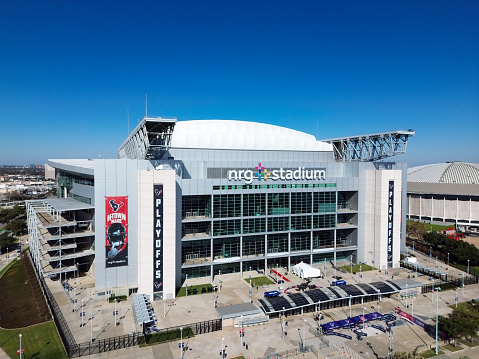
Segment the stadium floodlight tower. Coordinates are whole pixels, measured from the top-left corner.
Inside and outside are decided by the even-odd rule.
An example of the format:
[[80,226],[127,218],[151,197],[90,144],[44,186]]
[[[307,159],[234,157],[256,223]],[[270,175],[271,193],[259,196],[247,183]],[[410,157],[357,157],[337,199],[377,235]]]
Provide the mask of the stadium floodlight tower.
[[413,129],[409,129],[406,131],[397,131],[364,135],[322,140],[333,145],[334,156],[337,161],[360,161],[367,162],[379,160],[389,157],[405,153],[406,151],[408,137],[416,135]]
[[174,127],[177,121],[177,118],[163,118],[159,117],[155,118],[144,117],[138,124],[122,144],[117,151],[118,158],[140,159],[155,160],[160,160],[169,149],[171,145],[171,139]]

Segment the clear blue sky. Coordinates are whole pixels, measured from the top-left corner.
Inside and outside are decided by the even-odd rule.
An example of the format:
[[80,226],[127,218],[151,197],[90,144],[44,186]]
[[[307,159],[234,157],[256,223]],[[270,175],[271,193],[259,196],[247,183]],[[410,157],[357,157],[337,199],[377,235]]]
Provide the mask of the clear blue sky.
[[451,1],[312,1],[226,1],[36,1],[1,0],[0,6],[0,164],[44,163],[50,158],[116,158],[116,150],[128,134],[128,112],[131,130],[145,113],[145,94],[148,93],[148,116],[175,116],[179,120],[204,119],[231,119],[269,123],[310,133],[322,139],[413,128],[417,134],[409,140],[407,154],[395,158],[409,162],[409,166],[455,160],[479,163],[479,0]]

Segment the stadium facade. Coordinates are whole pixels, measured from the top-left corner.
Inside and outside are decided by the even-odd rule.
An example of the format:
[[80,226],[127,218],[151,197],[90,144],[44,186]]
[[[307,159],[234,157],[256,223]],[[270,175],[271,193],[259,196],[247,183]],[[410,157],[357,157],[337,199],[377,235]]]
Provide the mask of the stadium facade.
[[405,162],[384,161],[388,157],[405,152],[408,136],[414,135],[413,130],[320,141],[312,135],[276,126],[250,122],[217,120],[185,121],[161,118],[144,118],[119,148],[118,159],[49,160],[48,165],[54,168],[58,182],[58,198],[28,202],[27,207],[31,250],[38,270],[45,277],[62,278],[79,272],[94,276],[97,297],[104,296],[110,289],[118,295],[139,292],[148,294],[157,299],[174,297],[177,288],[190,278],[203,277],[280,267],[288,270],[301,261],[321,267],[326,261],[335,264],[341,260],[366,263],[382,269],[399,267],[400,253],[405,247],[405,213],[401,204],[406,203],[407,167]]

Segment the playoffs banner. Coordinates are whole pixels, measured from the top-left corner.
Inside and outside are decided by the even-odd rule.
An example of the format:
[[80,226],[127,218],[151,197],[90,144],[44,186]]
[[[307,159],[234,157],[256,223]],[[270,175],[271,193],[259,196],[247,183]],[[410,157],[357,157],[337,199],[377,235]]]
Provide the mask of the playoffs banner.
[[163,221],[163,185],[154,185],[154,208],[154,218],[153,231],[154,235],[153,237],[154,245],[154,274],[153,291],[158,292],[163,291]]
[[388,231],[387,238],[388,242],[387,247],[387,260],[388,262],[392,262],[393,258],[393,218],[394,212],[393,214],[394,202],[394,181],[389,181],[388,194],[388,215],[387,226],[388,224],[387,231]]
[[128,265],[128,240],[127,236],[128,222],[128,204],[128,196],[117,196],[115,197],[105,197],[105,212],[106,218],[105,225],[106,245],[105,243],[106,257],[106,267],[115,267]]

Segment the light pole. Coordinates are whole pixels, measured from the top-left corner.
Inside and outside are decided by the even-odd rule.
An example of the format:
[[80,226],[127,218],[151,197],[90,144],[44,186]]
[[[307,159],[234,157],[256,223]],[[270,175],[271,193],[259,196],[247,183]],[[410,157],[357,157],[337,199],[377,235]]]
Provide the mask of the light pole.
[[351,306],[352,302],[351,304],[352,298],[351,294],[349,297],[349,318],[351,318]]
[[82,298],[81,312],[82,310],[81,314],[82,322],[81,327],[85,326],[84,325],[84,317],[83,304],[84,300]]
[[251,268],[250,266],[249,280],[249,284],[250,288],[249,289],[250,303],[252,303],[252,289],[251,274]]
[[185,283],[186,289],[186,298],[188,294],[187,284],[188,274],[184,274],[186,275]]
[[412,300],[412,312],[411,316],[414,317],[414,301],[415,297],[413,295]]
[[360,283],[361,283],[362,273],[362,267],[360,264],[359,270],[360,268],[359,282]]
[[438,307],[439,297],[439,293],[438,291],[442,289],[439,287],[437,287],[435,288],[436,292],[436,339],[435,337],[436,341],[435,354],[438,355]]
[[225,356],[224,341],[226,339],[222,338],[222,342],[221,353],[221,357],[224,358]]
[[381,292],[378,288],[377,293],[378,291],[378,311],[380,314],[380,308],[381,296]]
[[305,332],[306,333],[305,329],[306,319],[304,319],[303,324],[303,346],[304,348],[305,334],[306,336]]
[[447,265],[446,270],[448,270],[449,264],[449,253],[447,253]]
[[467,274],[469,274],[469,264],[470,260],[468,258],[467,263],[468,261],[467,268]]
[[72,301],[73,301],[73,312],[75,312],[76,306],[76,300],[77,302],[76,295],[76,286],[74,289],[74,297]]
[[351,253],[350,266],[351,270],[350,268],[351,275],[352,273],[352,255]]
[[183,348],[183,344],[182,337],[183,327],[180,327],[180,358],[183,359],[183,352],[184,354]]
[[91,313],[90,321],[91,323],[91,343],[93,343],[93,328],[92,330],[93,326],[92,327],[93,319],[93,313]]
[[465,287],[464,280],[465,275],[463,272],[462,274],[463,278],[462,279],[462,295],[464,295],[464,285]]
[[22,334],[19,334],[20,348],[19,352],[20,358],[21,359],[22,357],[22,346],[21,342]]
[[431,245],[430,248],[430,252],[429,256],[431,259],[432,255],[431,250]]
[[107,302],[109,302],[109,296],[110,298],[109,294],[110,290],[109,291],[109,286],[110,282],[108,280],[107,285],[107,294],[106,292],[107,296]]
[[324,258],[324,268],[325,274],[324,272],[324,277],[326,277],[326,258]]
[[242,348],[243,344],[243,315],[241,315],[240,320],[241,320],[240,325],[240,345]]
[[321,316],[320,303],[318,300],[318,329],[320,336],[321,334],[321,326],[320,322],[321,320]]
[[408,308],[408,284],[406,284],[406,308]]
[[114,299],[115,307],[114,315],[115,321],[115,326],[117,326],[118,325],[117,320],[117,300],[116,298]]
[[414,243],[415,243],[413,240],[413,246],[412,247],[413,251],[413,255],[415,255]]
[[362,324],[362,328],[364,331],[364,317],[365,309],[363,306]]
[[436,255],[436,261],[435,265],[436,271],[438,269],[438,265],[437,262],[438,258]]
[[457,290],[460,288],[456,288],[455,291],[455,306],[457,309],[458,301],[458,297]]

